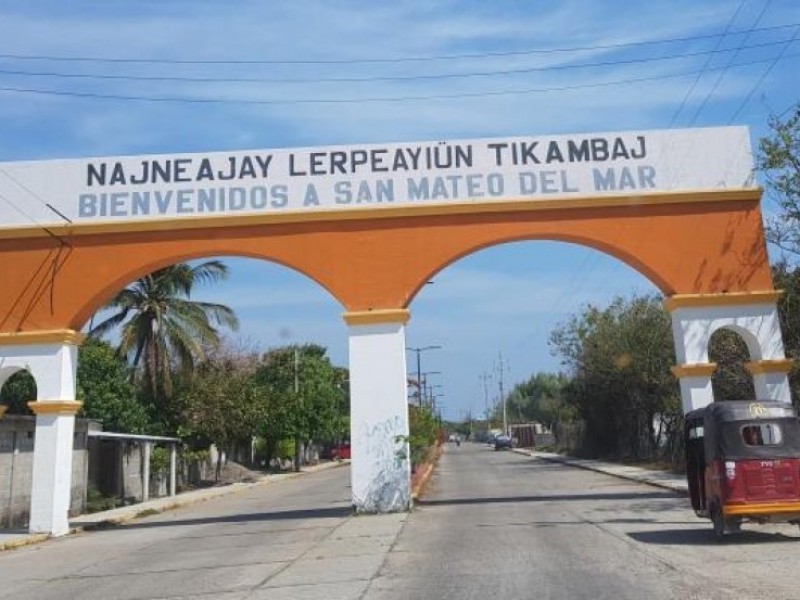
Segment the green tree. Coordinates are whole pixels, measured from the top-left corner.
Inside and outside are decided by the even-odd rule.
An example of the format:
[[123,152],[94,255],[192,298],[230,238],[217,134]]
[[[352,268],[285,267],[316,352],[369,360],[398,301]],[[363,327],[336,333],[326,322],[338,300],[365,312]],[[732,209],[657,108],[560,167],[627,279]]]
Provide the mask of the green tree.
[[130,361],[135,371],[141,366],[153,397],[168,396],[172,393],[172,368],[176,367],[185,372],[191,372],[196,363],[205,359],[208,349],[219,347],[220,338],[217,324],[234,330],[238,328],[238,322],[232,310],[224,305],[190,300],[191,294],[196,285],[203,283],[213,283],[227,278],[227,267],[217,259],[196,265],[182,263],[160,269],[138,280],[118,293],[105,307],[113,313],[92,329],[89,335],[100,338],[119,327],[121,331],[118,353]]
[[25,370],[14,372],[0,388],[0,404],[4,405],[8,407],[7,414],[32,414],[27,405],[28,402],[37,400],[37,392],[35,380],[29,372]]
[[443,424],[430,407],[409,406],[409,448],[412,468],[422,463],[428,457],[430,450],[443,435]]
[[767,235],[770,241],[783,249],[796,254],[800,254],[800,103],[798,103],[785,120],[773,115],[769,121],[770,135],[760,140],[756,164],[762,175],[767,190],[780,209],[780,213],[768,221]]
[[81,417],[101,420],[104,430],[137,434],[148,433],[150,422],[146,408],[137,400],[135,387],[130,383],[127,364],[118,356],[110,345],[102,341],[88,339],[80,349],[77,371],[77,400],[84,402]]
[[664,433],[665,426],[672,434],[677,427],[675,416],[679,414],[678,385],[668,368],[675,363],[670,320],[658,298],[645,296],[625,300],[617,297],[607,309],[589,307],[553,332],[550,342],[571,372],[572,380],[565,390],[569,402],[573,403],[578,415],[586,424],[586,451],[599,454],[639,457],[652,455]]
[[301,444],[316,440],[333,439],[341,434],[343,419],[348,405],[345,386],[346,371],[334,366],[326,355],[327,349],[314,343],[300,346],[290,346],[271,350],[265,354],[257,373],[257,380],[269,389],[271,411],[267,411],[262,430],[270,444],[274,444],[284,437],[290,437],[296,440],[296,468],[299,468]]
[[777,289],[783,289],[784,293],[778,304],[786,356],[795,360],[792,370],[789,374],[790,387],[793,402],[795,406],[800,405],[800,268],[794,268],[785,262],[781,262],[773,267],[773,274],[774,284]]
[[[517,384],[507,396],[507,414],[510,422],[525,422],[536,421],[551,427],[558,421],[572,418],[574,412],[571,405],[567,403],[564,391],[569,379],[563,374],[543,373],[536,373],[527,381]],[[502,407],[495,408],[494,420],[502,419]]]
[[745,365],[751,358],[747,347],[744,341],[736,332],[726,329],[719,329],[710,337],[708,353],[710,361],[716,363],[717,367],[712,376],[712,387],[715,401],[746,400],[756,399],[752,375],[746,370]]
[[206,362],[199,366],[190,383],[174,399],[179,408],[183,423],[178,432],[183,437],[216,445],[220,451],[215,478],[219,479],[223,452],[230,453],[237,443],[250,441],[258,432],[258,426],[266,411],[268,390],[257,383],[253,366],[229,357]]

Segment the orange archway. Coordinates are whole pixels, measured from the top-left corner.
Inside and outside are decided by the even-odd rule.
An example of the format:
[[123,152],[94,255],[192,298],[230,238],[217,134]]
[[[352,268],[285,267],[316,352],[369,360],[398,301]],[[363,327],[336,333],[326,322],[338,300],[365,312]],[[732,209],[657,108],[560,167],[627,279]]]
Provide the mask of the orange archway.
[[80,329],[93,312],[129,281],[166,264],[201,256],[238,255],[265,258],[301,271],[327,289],[348,311],[405,308],[430,276],[462,256],[491,245],[515,240],[542,239],[568,241],[593,247],[614,256],[634,267],[667,295],[771,290],[772,282],[759,207],[760,189],[689,193],[651,195],[645,198],[607,197],[590,205],[507,202],[482,205],[454,204],[407,208],[364,209],[345,213],[321,212],[292,219],[291,215],[217,218],[150,223],[91,225],[43,229],[0,231],[0,262],[2,270],[0,333],[60,329]]
[[16,211],[0,208],[0,367],[29,369],[36,379],[40,398],[30,405],[38,417],[31,530],[60,534],[68,530],[64,500],[69,498],[69,480],[54,475],[69,471],[73,417],[80,407],[74,396],[79,332],[90,316],[127,283],[162,266],[199,257],[232,255],[262,258],[297,270],[326,288],[344,307],[349,346],[353,504],[360,513],[405,510],[410,506],[410,467],[406,443],[408,433],[405,325],[413,297],[435,273],[467,254],[501,243],[536,239],[565,241],[592,247],[622,260],[654,283],[669,299],[684,410],[691,410],[712,401],[707,340],[722,326],[754,333],[751,370],[758,395],[789,402],[788,371],[792,362],[785,359],[760,207],[761,190],[753,186],[748,134],[744,127],[369,146],[142,157],[126,157],[10,164],[0,170],[0,193]]

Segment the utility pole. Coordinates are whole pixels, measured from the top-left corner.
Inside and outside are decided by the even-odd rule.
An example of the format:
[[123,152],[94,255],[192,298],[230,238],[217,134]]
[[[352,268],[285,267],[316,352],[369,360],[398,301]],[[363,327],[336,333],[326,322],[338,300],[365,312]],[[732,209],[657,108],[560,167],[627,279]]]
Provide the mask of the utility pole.
[[490,374],[484,373],[478,378],[483,382],[485,405],[485,416],[487,423],[487,429],[489,426],[490,422],[489,401],[488,382],[491,378]]
[[499,374],[498,372],[499,380],[499,392],[503,407],[503,430],[506,435],[508,435],[507,408],[506,399],[504,393],[504,382],[503,378],[504,368],[505,368],[502,353],[501,351],[499,354]]
[[440,349],[443,347],[439,345],[430,345],[432,346],[420,347],[408,347],[405,349],[416,353],[417,378],[418,398],[418,403],[421,407],[423,404],[423,386],[421,366],[421,353],[427,350]]

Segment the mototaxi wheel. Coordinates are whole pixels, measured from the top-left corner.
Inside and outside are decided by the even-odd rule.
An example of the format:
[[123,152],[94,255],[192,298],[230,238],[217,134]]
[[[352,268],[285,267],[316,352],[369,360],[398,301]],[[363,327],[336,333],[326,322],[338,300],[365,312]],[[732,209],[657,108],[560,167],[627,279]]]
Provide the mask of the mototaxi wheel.
[[742,522],[743,522],[742,518],[732,518],[728,519],[726,523],[727,531],[731,533],[741,533]]
[[721,509],[717,506],[713,506],[710,511],[710,515],[712,523],[714,536],[716,540],[720,542],[723,541],[725,534],[725,521]]

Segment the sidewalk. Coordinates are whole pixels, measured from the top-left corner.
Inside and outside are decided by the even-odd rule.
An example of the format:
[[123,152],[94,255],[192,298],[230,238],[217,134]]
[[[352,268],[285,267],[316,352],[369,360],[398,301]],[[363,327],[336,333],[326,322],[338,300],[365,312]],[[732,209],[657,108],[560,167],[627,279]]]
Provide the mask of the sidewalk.
[[[263,475],[258,481],[250,483],[239,483],[223,486],[198,489],[172,496],[163,497],[106,511],[84,514],[69,520],[72,534],[108,524],[121,524],[134,519],[201,502],[267,484],[274,484],[305,475],[349,464],[349,460],[339,462],[326,462],[313,466],[305,467],[299,472]],[[23,529],[0,530],[0,551],[11,549],[40,542],[50,538],[49,534],[32,534]]]
[[581,459],[558,454],[534,451],[526,449],[513,449],[517,453],[552,462],[557,462],[580,468],[594,471],[629,480],[660,487],[684,495],[688,494],[688,489],[685,476],[665,471],[653,470],[627,465],[592,459]]

